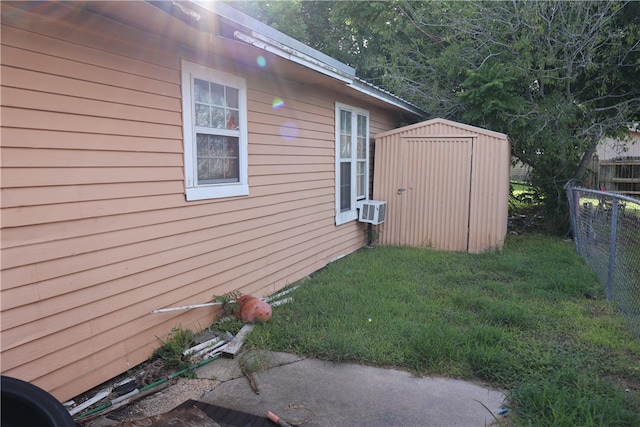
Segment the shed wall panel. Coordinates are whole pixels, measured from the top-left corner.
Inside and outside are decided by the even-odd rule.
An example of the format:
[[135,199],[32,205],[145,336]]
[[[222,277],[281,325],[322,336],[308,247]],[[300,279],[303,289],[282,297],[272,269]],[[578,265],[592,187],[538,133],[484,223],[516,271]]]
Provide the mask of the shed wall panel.
[[378,240],[381,244],[398,245],[402,244],[400,239],[402,226],[404,219],[402,215],[402,204],[397,202],[398,191],[402,188],[402,177],[399,171],[401,164],[402,157],[400,155],[399,148],[394,134],[375,138],[375,163],[374,167],[375,173],[373,179],[373,199],[387,201],[387,218],[383,224],[377,226]]
[[510,148],[505,135],[463,124],[440,119],[433,119],[428,121],[381,133],[376,137],[376,172],[373,185],[373,199],[388,201],[388,218],[378,229],[380,242],[384,244],[421,246],[439,249],[477,252],[502,247],[506,233],[508,209]]
[[[41,4],[42,8],[2,3],[2,219],[2,285],[0,303],[2,310],[2,371],[42,387],[64,401],[144,361],[174,325],[192,329],[208,325],[219,313],[217,308],[151,315],[154,308],[207,302],[217,295],[235,291],[263,296],[305,277],[330,262],[361,247],[365,242],[362,223],[352,222],[338,227],[334,226],[334,110],[336,101],[370,110],[371,136],[395,127],[394,115],[343,93],[282,78],[266,69],[243,66],[217,55],[218,44],[200,40],[212,50],[198,53],[180,43],[107,19],[73,4]],[[245,77],[248,87],[249,197],[186,202],[184,196],[180,69],[182,57]],[[244,46],[234,53],[254,58],[258,50]],[[181,33],[172,23],[164,20],[166,34]],[[156,10],[148,4],[134,6],[141,10]],[[181,42],[192,38],[191,31]]]
[[468,210],[468,199],[462,195],[468,194],[470,185],[469,173],[459,173],[468,169],[471,163],[471,141],[467,139],[429,138],[428,142],[422,138],[405,138],[401,143],[408,145],[406,173],[410,175],[405,181],[406,191],[402,196],[408,204],[402,214],[405,219],[403,241],[412,246],[418,246],[449,250],[466,250],[467,234],[469,217]]
[[[387,244],[417,246],[448,250],[466,250],[469,215],[469,200],[472,142],[471,138],[446,138],[404,137],[390,144],[382,143],[378,147],[390,145],[394,153],[391,159],[380,173],[397,176],[397,188],[389,188],[386,194],[378,193],[382,199],[387,201],[389,209],[389,219],[380,228],[380,243]],[[387,230],[387,225],[395,225],[394,230]]]
[[478,137],[478,143],[474,145],[472,177],[471,179],[472,185],[470,196],[469,252],[477,252],[502,247],[507,232],[510,166],[510,147],[506,139],[489,136]]

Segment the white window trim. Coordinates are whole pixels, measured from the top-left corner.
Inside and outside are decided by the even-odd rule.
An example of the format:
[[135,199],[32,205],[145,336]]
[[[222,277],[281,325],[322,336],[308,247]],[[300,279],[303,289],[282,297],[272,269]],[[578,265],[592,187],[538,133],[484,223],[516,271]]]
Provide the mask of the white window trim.
[[[186,200],[189,201],[249,195],[248,174],[248,153],[246,83],[245,79],[194,63],[182,59],[182,76],[181,80],[182,94],[184,161]],[[238,89],[239,103],[239,182],[204,185],[197,186],[197,163],[195,146],[196,132],[194,124],[193,82],[196,77],[205,80]]]
[[[335,212],[335,222],[337,226],[352,221],[357,220],[358,216],[356,202],[367,198],[369,193],[369,146],[370,124],[369,111],[339,103],[335,103],[335,108]],[[350,111],[352,114],[351,121],[352,119],[351,176],[351,210],[340,212],[340,110]],[[366,141],[365,195],[357,198],[357,182],[356,178],[357,172],[357,118],[359,114],[367,117]]]

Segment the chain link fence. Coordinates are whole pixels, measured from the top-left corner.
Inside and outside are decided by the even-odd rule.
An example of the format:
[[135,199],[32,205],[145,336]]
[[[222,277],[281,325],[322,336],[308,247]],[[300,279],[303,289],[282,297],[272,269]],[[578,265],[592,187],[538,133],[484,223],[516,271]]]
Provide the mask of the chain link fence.
[[640,340],[640,200],[614,193],[574,187],[569,183],[566,188],[571,212],[571,222],[577,251],[598,276],[605,289],[607,298],[615,304],[623,315],[632,333]]

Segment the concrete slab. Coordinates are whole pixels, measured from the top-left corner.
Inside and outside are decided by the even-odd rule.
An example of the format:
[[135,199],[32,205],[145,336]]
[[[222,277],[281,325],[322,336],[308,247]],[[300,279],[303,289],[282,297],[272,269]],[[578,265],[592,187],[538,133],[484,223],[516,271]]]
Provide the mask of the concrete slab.
[[195,371],[200,378],[216,378],[224,383],[203,396],[201,401],[252,414],[263,416],[270,410],[289,423],[313,427],[349,426],[354,427],[387,427],[391,426],[420,427],[486,426],[493,423],[504,402],[504,394],[466,381],[441,378],[417,378],[407,372],[352,364],[340,364],[279,353],[273,353],[268,358],[272,367],[253,373],[261,391],[259,395],[254,392],[239,368],[237,360],[218,360]]
[[237,378],[245,377],[240,367],[239,360],[244,357],[249,363],[260,364],[265,369],[295,362],[305,359],[302,357],[287,353],[263,352],[264,351],[245,353],[234,359],[224,358],[220,358],[208,364],[196,369],[195,373],[198,378],[205,378],[225,382]]

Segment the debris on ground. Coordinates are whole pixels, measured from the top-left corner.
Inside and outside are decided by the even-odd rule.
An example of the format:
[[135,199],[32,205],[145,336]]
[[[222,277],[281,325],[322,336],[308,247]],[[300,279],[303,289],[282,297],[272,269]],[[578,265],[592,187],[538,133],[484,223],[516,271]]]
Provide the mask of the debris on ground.
[[[292,301],[291,297],[281,298],[298,287],[295,286],[272,296],[260,299],[247,295],[240,305],[247,307],[243,318],[241,309],[239,317],[246,323],[235,336],[227,331],[220,333],[214,333],[209,329],[205,330],[196,337],[197,344],[182,353],[183,359],[191,365],[177,372],[160,357],[140,366],[137,371],[115,379],[112,384],[102,386],[64,403],[77,424],[87,427],[113,426],[134,427],[147,424],[135,424],[135,420],[151,419],[172,410],[187,400],[198,400],[221,383],[212,379],[189,379],[182,377],[197,368],[222,356],[234,359],[244,343],[245,337],[257,323],[268,321],[271,316],[271,306],[278,306]],[[253,391],[259,392],[257,384],[252,377],[253,372],[239,361],[239,366],[249,380]],[[180,307],[171,309],[183,309],[214,305],[210,303],[201,305]],[[231,316],[220,319],[216,323],[222,322],[235,318]],[[206,425],[194,423],[193,425]]]
[[117,425],[117,427],[137,427],[160,426],[160,425],[167,426],[198,427],[220,427],[220,425],[214,421],[206,414],[196,407],[172,410],[166,413],[152,416],[142,419],[125,422]]
[[240,351],[240,349],[244,343],[245,338],[248,333],[255,327],[251,324],[245,324],[235,337],[226,346],[222,352],[223,357],[231,358],[235,358],[236,354]]

